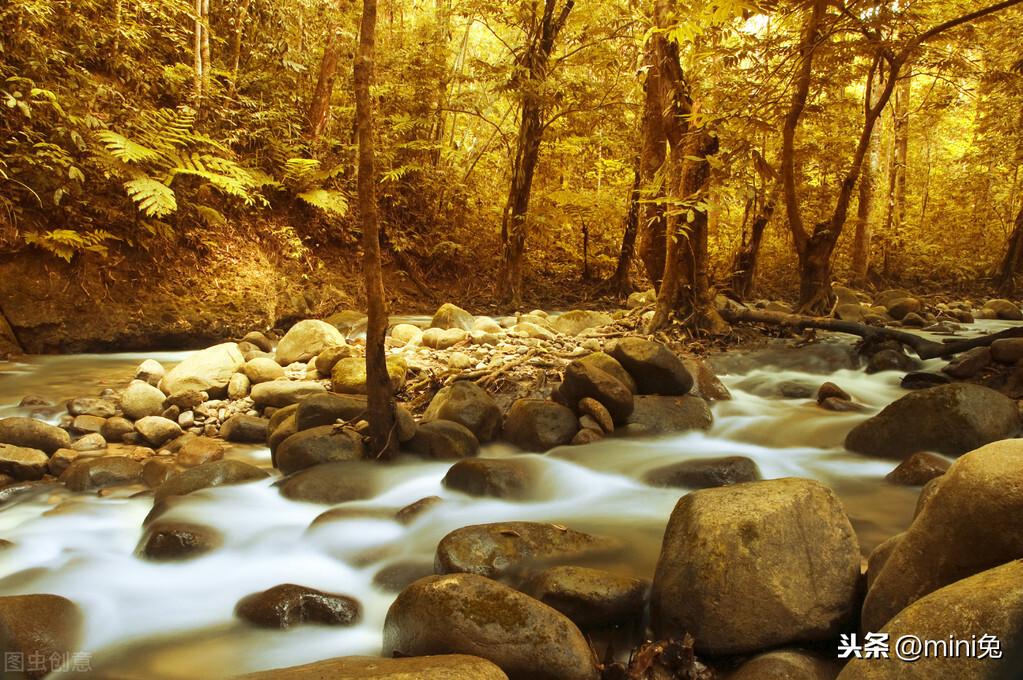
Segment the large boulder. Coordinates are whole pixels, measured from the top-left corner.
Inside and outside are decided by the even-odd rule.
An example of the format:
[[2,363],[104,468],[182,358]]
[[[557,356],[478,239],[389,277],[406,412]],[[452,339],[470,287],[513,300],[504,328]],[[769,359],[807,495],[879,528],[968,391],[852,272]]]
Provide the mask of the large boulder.
[[616,424],[624,424],[634,409],[634,397],[628,387],[608,373],[591,364],[575,361],[567,366],[564,375],[564,380],[558,388],[561,396],[571,404],[577,404],[584,398],[593,398],[605,407]]
[[500,433],[502,421],[501,412],[497,404],[487,391],[472,381],[462,380],[442,388],[432,399],[423,417],[423,423],[439,419],[456,422],[468,428],[480,442],[487,442],[493,439]]
[[[1023,636],[1023,562],[1016,560],[950,584],[923,597],[898,613],[877,632],[887,635],[893,651],[888,658],[853,659],[838,676],[839,680],[989,680],[1008,680],[1017,676],[1021,661],[1019,643]],[[931,653],[924,655],[917,646],[917,658],[899,659],[894,647],[904,635],[931,643]],[[999,654],[965,653],[970,650],[984,652],[982,638],[1000,641]],[[873,630],[864,622],[865,630]]]
[[466,331],[473,330],[474,324],[474,317],[467,311],[451,303],[445,303],[436,311],[430,324],[430,328],[436,328],[444,330],[449,329],[458,329]]
[[693,388],[693,379],[678,356],[662,344],[636,337],[626,337],[617,342],[611,352],[611,356],[619,362],[633,377],[637,385],[637,391],[641,394],[655,394],[676,396],[686,394]]
[[988,443],[1014,435],[1020,427],[1020,415],[1015,401],[991,389],[977,385],[959,383],[940,386],[910,393],[889,405],[878,414],[855,427],[847,436],[845,443],[846,449],[869,455],[901,459],[919,450],[928,450],[951,456],[957,456]]
[[310,319],[301,321],[292,326],[279,342],[276,351],[276,360],[282,367],[297,362],[305,362],[314,357],[327,348],[345,344],[344,335],[334,326],[324,321]]
[[402,592],[388,610],[384,626],[383,656],[415,656],[452,653],[470,654],[489,659],[502,669],[511,680],[598,680],[596,661],[588,643],[579,630],[568,618],[536,600],[497,582],[471,574],[426,576],[413,583]]
[[599,369],[611,375],[628,388],[630,392],[636,393],[637,387],[635,380],[632,377],[619,362],[608,354],[602,351],[590,354],[576,360],[576,361]]
[[953,582],[1013,560],[1023,558],[1023,440],[1006,440],[990,444],[960,457],[939,480],[926,502],[921,504],[919,513],[874,578],[863,607],[862,618],[864,630],[877,631],[901,610],[923,596]]
[[631,436],[650,436],[681,432],[697,429],[706,430],[713,424],[713,416],[705,399],[692,395],[672,396],[638,395],[634,399],[634,408],[627,421],[627,426],[616,431]]
[[283,367],[276,361],[267,357],[257,357],[248,361],[240,368],[240,372],[246,376],[253,385],[280,379],[285,377],[285,372]]
[[504,459],[482,458],[466,458],[455,463],[448,471],[441,482],[445,487],[457,490],[472,496],[486,496],[518,500],[528,499],[535,495],[542,476],[542,466],[536,459],[528,457],[517,457]]
[[592,568],[571,566],[559,566],[547,569],[530,578],[524,586],[523,591],[562,613],[582,629],[607,627],[638,620],[642,617],[649,582]]
[[606,313],[584,310],[573,310],[560,315],[553,321],[553,326],[556,331],[571,336],[576,336],[589,329],[610,325],[613,321],[612,317]]
[[23,417],[8,417],[0,420],[0,443],[41,450],[47,454],[52,454],[58,449],[71,447],[71,438],[67,431],[55,426],[33,418]]
[[216,345],[194,353],[170,370],[160,382],[159,388],[167,395],[189,390],[205,391],[211,394],[224,393],[232,375],[241,367],[245,360],[236,343],[231,342]]
[[366,415],[368,404],[365,395],[357,395],[322,393],[305,398],[298,404],[295,412],[296,416],[296,425],[299,431],[315,427],[334,424],[338,421],[349,422],[362,418]]
[[[83,618],[80,610],[73,602],[61,596],[46,594],[0,596],[0,649],[3,653],[4,678],[42,678],[59,669],[77,653]],[[21,668],[12,665],[20,662]],[[16,672],[23,669],[24,675]]]
[[239,618],[262,628],[288,629],[293,626],[308,623],[337,626],[348,626],[357,623],[361,616],[361,608],[357,600],[348,596],[324,592],[307,587],[293,584],[281,584],[264,591],[245,596],[236,604],[235,613]]
[[449,533],[439,542],[435,557],[435,571],[440,574],[455,573],[471,573],[493,578],[509,575],[520,575],[533,566],[562,564],[615,551],[620,547],[616,541],[573,530],[560,525],[531,522],[500,522],[462,527]]
[[376,484],[372,470],[355,461],[340,461],[318,464],[302,469],[286,477],[277,483],[281,495],[292,500],[331,505],[356,500],[362,500],[372,497],[376,491]]
[[364,447],[361,439],[357,433],[351,429],[330,425],[326,425],[298,432],[292,435],[279,445],[276,451],[276,465],[286,475],[321,463],[358,460],[364,456]]
[[302,381],[274,380],[253,385],[250,396],[257,408],[274,407],[278,408],[296,404],[309,397],[326,393],[326,387],[317,381]]
[[5,444],[0,444],[0,474],[12,477],[16,480],[39,480],[47,473],[49,458],[42,450]]
[[277,669],[238,676],[237,680],[346,680],[507,680],[507,676],[491,662],[481,658],[458,654],[437,655],[389,659],[377,657],[340,657],[299,666]]
[[1018,305],[1008,300],[1002,299],[993,299],[985,302],[984,309],[993,312],[996,318],[1004,320],[1012,320],[1016,321],[1023,320],[1023,312]]
[[237,414],[227,419],[221,426],[220,434],[225,441],[240,443],[265,443],[268,433],[269,419],[242,414]]
[[687,632],[694,636],[698,652],[716,656],[748,653],[780,645],[831,639],[853,620],[858,601],[861,559],[856,535],[835,493],[814,480],[785,478],[696,491],[680,499],[669,520],[656,570],[651,597],[652,625],[659,638],[673,637]]
[[568,444],[579,430],[578,420],[571,409],[555,402],[536,399],[519,399],[514,402],[506,416],[503,428],[503,435],[505,439],[527,451],[545,452],[557,446]]
[[445,420],[432,420],[417,427],[414,434],[405,444],[408,450],[422,457],[437,460],[456,460],[476,455],[479,450],[479,443],[472,431],[457,422]]
[[167,397],[161,390],[146,382],[140,381],[134,381],[121,395],[121,409],[126,417],[135,420],[148,416],[160,415],[164,409],[163,403]]
[[126,456],[105,456],[91,459],[81,459],[74,461],[61,477],[67,488],[73,491],[90,491],[108,487],[140,483],[142,479],[143,467],[141,463]]
[[157,488],[155,492],[155,499],[158,503],[173,496],[186,495],[202,489],[249,482],[267,478],[270,474],[255,466],[234,459],[225,459],[204,464],[175,474]]
[[[334,366],[331,373],[332,388],[336,392],[344,394],[366,394],[366,360],[362,357],[350,357],[339,360]],[[398,391],[404,384],[408,368],[405,359],[398,355],[393,355],[386,358],[387,370],[393,391]]]

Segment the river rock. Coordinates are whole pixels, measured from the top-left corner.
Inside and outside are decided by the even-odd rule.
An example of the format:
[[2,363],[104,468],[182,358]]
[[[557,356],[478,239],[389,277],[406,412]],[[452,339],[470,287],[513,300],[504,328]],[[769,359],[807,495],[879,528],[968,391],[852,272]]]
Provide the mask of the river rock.
[[364,448],[361,437],[351,429],[332,425],[327,425],[304,430],[290,436],[276,448],[276,466],[286,475],[318,464],[330,462],[360,460],[364,454]]
[[557,446],[568,444],[579,429],[578,420],[572,410],[562,405],[550,401],[535,399],[519,399],[514,402],[506,416],[503,429],[503,438],[527,451],[545,452]]
[[104,419],[112,417],[117,414],[117,406],[113,401],[104,398],[86,397],[72,399],[67,402],[67,409],[69,414],[73,416],[90,416]]
[[70,426],[70,430],[76,433],[88,435],[94,434],[99,438],[103,426],[106,422],[106,418],[88,415],[75,416]]
[[947,375],[925,371],[913,371],[905,375],[900,382],[901,387],[908,390],[917,390],[929,388],[950,383],[951,381]]
[[423,331],[417,326],[410,324],[397,324],[390,330],[390,337],[399,343],[403,345],[419,343],[423,335]]
[[[78,451],[98,451],[107,448],[107,443],[104,437],[98,433],[90,433],[79,438],[72,443],[71,448]],[[89,416],[81,416],[78,418],[89,418]]]
[[470,430],[459,423],[446,420],[433,420],[419,425],[415,433],[406,443],[406,449],[422,457],[438,460],[455,460],[477,455],[479,448],[479,442]]
[[340,461],[317,464],[289,475],[277,483],[281,495],[292,500],[333,505],[350,501],[371,498],[376,491],[376,481],[371,468],[354,461]]
[[74,461],[61,477],[66,487],[70,490],[79,492],[96,490],[113,486],[136,484],[142,481],[143,464],[126,456],[102,456],[104,457],[80,459]]
[[521,321],[510,329],[510,333],[515,336],[542,340],[552,341],[556,339],[556,334],[552,329],[548,328],[546,324],[542,325],[538,323],[526,321]]
[[407,525],[411,523],[438,504],[443,502],[442,498],[438,496],[427,496],[416,501],[398,510],[395,514],[395,518],[399,523]]
[[260,331],[250,331],[242,338],[242,342],[246,342],[255,346],[260,350],[264,352],[269,353],[273,351],[273,341],[264,333]]
[[443,350],[448,349],[466,340],[469,336],[468,332],[459,328],[440,329],[438,328],[430,328],[423,332],[421,341],[423,346],[434,349]]
[[239,676],[237,680],[347,680],[507,680],[507,676],[496,666],[487,660],[467,655],[442,654],[427,656],[390,659],[375,657],[341,657],[308,664]]
[[324,321],[308,319],[299,322],[292,326],[279,342],[276,351],[276,358],[278,363],[284,367],[296,362],[305,362],[316,356],[329,347],[346,344],[344,336],[336,327]]
[[238,400],[243,399],[248,396],[252,384],[246,375],[240,372],[234,374],[231,378],[228,384],[227,393],[228,398],[232,400]]
[[193,409],[205,402],[210,398],[207,392],[195,389],[184,389],[176,392],[167,397],[163,403],[164,409],[171,409],[176,408],[180,411],[185,411]]
[[42,450],[5,444],[0,444],[0,474],[8,475],[16,480],[40,480],[48,470],[49,457]]
[[157,488],[154,499],[159,502],[171,497],[185,495],[203,489],[226,485],[238,484],[267,478],[270,474],[255,466],[237,460],[226,459],[208,463],[177,473]]
[[180,466],[191,468],[222,459],[226,448],[223,441],[209,437],[185,435],[189,439],[182,444],[177,451],[175,460]]
[[1020,425],[1019,412],[1015,401],[991,389],[976,385],[959,383],[941,386],[910,393],[889,405],[877,415],[858,425],[848,435],[845,441],[846,449],[869,455],[900,459],[915,451],[928,450],[951,456],[957,456],[990,442],[1015,435]]
[[991,349],[987,347],[978,347],[966,351],[942,368],[943,372],[956,379],[969,379],[980,373],[992,360]]
[[679,357],[662,344],[640,338],[628,337],[619,340],[611,351],[611,356],[619,362],[633,377],[637,386],[637,392],[641,394],[685,395],[693,388],[693,379]]
[[139,556],[154,561],[175,561],[195,558],[218,548],[223,542],[221,535],[214,529],[200,525],[181,522],[172,522],[160,521],[152,524],[148,527],[136,551]]
[[907,355],[901,350],[890,348],[885,348],[872,354],[869,358],[865,369],[865,373],[872,374],[885,371],[898,371],[905,372],[917,370],[921,365],[919,361]]
[[123,391],[121,398],[121,409],[126,417],[135,420],[150,416],[158,415],[162,413],[166,396],[160,389],[146,382],[136,380]]
[[353,356],[353,350],[351,346],[347,345],[336,345],[338,346],[328,347],[318,354],[314,362],[315,369],[319,375],[330,376],[335,365],[341,360]]
[[832,639],[852,621],[857,607],[861,559],[856,535],[835,493],[814,480],[786,478],[695,491],[681,498],[669,519],[653,584],[651,608],[654,633],[663,638],[688,632],[695,637],[697,652],[712,655],[742,654],[785,644]]
[[137,367],[133,379],[142,381],[154,386],[158,386],[160,382],[164,377],[166,373],[166,369],[158,361],[151,359],[146,359]]
[[285,374],[284,368],[272,359],[264,357],[258,357],[248,361],[240,367],[240,372],[246,376],[250,381],[254,385],[284,378]]
[[166,394],[172,394],[186,390],[206,391],[211,394],[224,392],[231,377],[245,361],[235,342],[219,344],[194,353],[169,371],[161,381],[159,387]]
[[[82,629],[83,617],[79,608],[72,602],[64,597],[48,594],[0,596],[0,648],[3,652],[4,678],[42,678],[64,666],[77,653]],[[18,673],[15,663],[19,663],[25,674]]]
[[877,294],[874,299],[874,305],[887,308],[897,300],[913,297],[909,290],[901,289],[887,289]]
[[257,384],[252,389],[250,396],[257,408],[274,407],[282,407],[298,403],[311,396],[326,393],[326,388],[321,383],[309,380],[303,381],[275,380]]
[[669,396],[637,395],[634,399],[634,408],[627,421],[627,426],[616,431],[628,435],[651,436],[698,429],[705,430],[712,425],[713,419],[709,406],[705,400],[692,395],[678,397]]
[[652,486],[699,489],[726,486],[739,483],[761,480],[760,471],[755,461],[742,455],[710,458],[697,458],[653,469],[644,475],[644,481]]
[[366,414],[368,406],[365,395],[357,395],[324,393],[308,397],[299,403],[296,412],[296,424],[299,430],[304,430],[319,426],[332,425],[339,421],[350,422],[363,418]]
[[901,541],[894,549],[868,592],[861,615],[864,630],[879,631],[895,614],[921,597],[953,582],[994,567],[1023,557],[1023,440],[1006,440],[993,443],[961,456],[939,480]]
[[560,566],[544,570],[531,578],[523,587],[523,591],[566,616],[582,629],[609,627],[641,619],[649,583],[642,580],[586,567]]
[[61,448],[70,448],[71,438],[67,431],[55,426],[33,418],[23,417],[9,417],[0,420],[0,443],[41,450],[49,455]]
[[904,460],[891,472],[886,475],[886,480],[894,484],[909,486],[922,486],[932,479],[942,475],[948,470],[951,462],[940,456],[927,452],[916,452]]
[[589,329],[610,325],[614,321],[610,315],[601,312],[582,310],[573,310],[559,315],[552,324],[555,330],[560,333],[571,336],[577,336]]
[[357,600],[348,596],[324,592],[303,586],[291,584],[281,584],[264,591],[246,596],[237,603],[235,610],[236,616],[259,627],[285,630],[293,626],[307,623],[336,626],[349,626],[358,622],[361,617],[361,608]]
[[456,463],[449,469],[442,481],[445,487],[457,490],[472,496],[486,496],[518,500],[525,500],[535,495],[537,486],[542,476],[542,467],[535,459],[527,458],[493,459],[467,458]]
[[735,671],[727,676],[727,680],[835,680],[842,667],[840,663],[834,659],[798,649],[783,649],[760,654],[746,661]]
[[620,547],[615,541],[573,530],[560,525],[531,522],[500,522],[462,527],[447,534],[438,545],[435,557],[435,571],[440,574],[464,572],[494,578],[521,574],[534,565],[549,566],[568,563],[601,554],[612,552]]
[[115,416],[106,420],[100,432],[106,441],[111,442],[121,442],[124,436],[134,432],[134,424],[127,419]]
[[[344,394],[366,394],[366,360],[362,357],[350,357],[339,360],[332,370],[331,377],[332,389],[336,392]],[[404,384],[408,367],[404,357],[393,355],[386,358],[387,371],[394,391],[400,390]]]
[[500,433],[502,422],[501,412],[497,404],[487,391],[472,381],[462,380],[444,387],[433,397],[422,419],[424,423],[438,419],[456,422],[468,428],[480,442],[487,442],[493,439]]
[[226,441],[240,443],[263,443],[267,440],[269,420],[265,418],[241,414],[237,414],[227,419],[221,426],[221,435]]
[[997,319],[1018,321],[1023,319],[1023,311],[1014,303],[1008,300],[1002,299],[993,299],[988,301],[984,305],[984,309],[993,311]]
[[587,397],[579,400],[578,406],[578,410],[581,415],[580,422],[580,426],[584,429],[588,429],[584,423],[582,418],[589,417],[596,426],[600,433],[609,433],[614,431],[615,427],[614,419],[606,407],[600,401]]
[[176,422],[160,416],[147,416],[135,422],[135,431],[141,435],[146,442],[155,447],[159,447],[178,437],[183,433],[180,427]]
[[465,331],[469,331],[473,329],[474,321],[474,317],[467,311],[451,303],[445,303],[436,311],[430,324],[430,328],[436,328],[444,330],[449,329],[459,329]]
[[625,368],[615,359],[605,352],[598,351],[577,359],[577,362],[597,368],[609,374],[628,388],[630,392],[636,393],[637,389],[636,382]]
[[559,387],[560,394],[571,404],[578,404],[581,399],[592,398],[602,404],[608,411],[616,424],[625,424],[634,407],[633,395],[629,388],[609,374],[592,365],[573,360],[566,368],[563,381]]
[[900,320],[904,320],[909,314],[918,313],[922,309],[923,305],[918,299],[911,297],[905,297],[891,300],[889,304],[885,305],[888,309],[888,313],[893,319]]
[[502,669],[511,680],[598,680],[596,661],[587,641],[571,621],[553,609],[500,583],[472,574],[427,576],[415,582],[403,591],[389,608],[384,625],[383,656],[415,656],[451,653],[466,653],[489,659]]
[[896,614],[877,632],[886,633],[893,644],[904,635],[910,635],[922,640],[946,643],[951,639],[968,643],[980,640],[982,636],[991,636],[1001,641],[1002,654],[997,658],[979,658],[958,647],[958,653],[941,653],[941,649],[917,660],[901,661],[894,652],[886,659],[853,659],[838,676],[839,680],[961,680],[1009,678],[1019,669],[1019,641],[1023,636],[1023,562],[1016,560],[954,582],[923,597]]
[[863,322],[869,310],[865,308],[858,303],[841,303],[835,306],[834,316],[840,320],[856,322]]
[[991,357],[997,362],[1007,364],[1014,364],[1023,358],[1023,338],[1007,338],[994,341],[990,346]]

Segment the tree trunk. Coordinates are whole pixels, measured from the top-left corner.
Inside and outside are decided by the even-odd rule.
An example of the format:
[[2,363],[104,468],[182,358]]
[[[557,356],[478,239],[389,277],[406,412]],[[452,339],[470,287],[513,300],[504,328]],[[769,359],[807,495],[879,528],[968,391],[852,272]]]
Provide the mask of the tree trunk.
[[202,88],[203,96],[208,97],[209,95],[212,72],[211,43],[210,45],[210,0],[201,0],[202,4],[202,44],[201,48],[202,54]]
[[[871,220],[872,216],[877,175],[880,167],[880,131],[875,129],[871,132],[865,163],[859,183],[858,192],[858,203],[852,254],[852,265],[851,282],[855,285],[861,287],[866,286],[870,259],[872,228]],[[869,93],[876,95],[879,91],[880,82],[874,81],[868,89]],[[867,110],[876,105],[876,97],[872,96],[864,102]]]
[[363,9],[358,50],[354,66],[354,76],[358,138],[358,173],[357,184],[359,212],[363,228],[364,274],[367,300],[366,359],[368,414],[371,454],[376,457],[389,458],[396,452],[395,417],[395,405],[392,387],[386,364],[385,338],[388,320],[388,314],[382,276],[379,219],[376,192],[377,179],[374,150],[374,115],[370,90],[373,78],[377,0],[363,0]]
[[1013,230],[1010,236],[1005,254],[999,267],[997,284],[1000,292],[1007,295],[1016,294],[1016,276],[1023,272],[1023,204],[1016,217]]
[[732,290],[741,298],[746,299],[753,294],[758,267],[759,253],[764,233],[773,215],[777,201],[778,183],[776,181],[754,216],[750,229],[749,237],[736,255],[732,268],[731,283]]
[[239,0],[237,3],[237,9],[234,21],[231,51],[232,88],[236,89],[240,66],[244,28],[248,15],[251,0]]
[[202,107],[204,76],[203,47],[203,0],[195,0],[194,9],[195,14],[194,29],[194,40],[193,51],[194,73],[193,96],[196,104],[195,108],[201,111]]
[[314,141],[323,133],[329,121],[331,100],[336,80],[340,56],[341,40],[341,30],[332,30],[328,35],[320,65],[317,83],[309,107],[307,119],[309,138]]
[[640,196],[641,173],[639,166],[639,158],[637,157],[634,175],[634,181],[630,197],[629,209],[625,220],[623,237],[616,269],[610,283],[615,294],[621,297],[626,297],[635,289],[631,279],[631,272],[635,251],[635,246],[641,209]]
[[521,116],[511,183],[502,221],[503,261],[498,283],[498,295],[502,301],[516,307],[522,303],[522,269],[528,225],[527,219],[533,180],[538,160],[544,129],[542,118],[544,106],[542,87],[547,77],[550,57],[553,52],[556,39],[563,27],[574,4],[574,0],[565,0],[560,12],[556,12],[557,0],[545,0],[544,12],[538,29],[519,61],[522,81],[519,85]]
[[895,92],[893,110],[893,130],[888,198],[885,221],[885,232],[890,244],[889,257],[903,250],[903,227],[905,216],[905,202],[909,125],[909,108],[911,89],[911,74],[907,73],[905,77],[900,80]]

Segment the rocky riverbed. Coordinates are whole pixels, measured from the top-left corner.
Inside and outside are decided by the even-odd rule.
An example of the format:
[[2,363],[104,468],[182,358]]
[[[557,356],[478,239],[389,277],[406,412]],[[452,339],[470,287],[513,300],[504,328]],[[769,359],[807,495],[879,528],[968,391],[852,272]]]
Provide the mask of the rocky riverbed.
[[[175,355],[35,358],[3,367],[0,388],[0,636],[6,648],[38,663],[28,677],[75,671],[75,659],[102,677],[177,678],[201,677],[560,678],[674,677],[807,678],[991,677],[996,660],[839,663],[835,649],[843,632],[925,632],[933,636],[998,634],[1007,648],[1023,627],[1023,576],[1018,569],[1023,451],[1018,404],[1023,340],[1007,338],[949,361],[919,361],[891,343],[861,346],[834,336],[698,357],[681,344],[637,335],[649,299],[636,295],[627,311],[480,317],[446,304],[431,318],[394,319],[388,338],[390,375],[401,401],[397,432],[403,455],[392,463],[374,460],[363,439],[365,407],[360,313],[300,321],[279,337],[261,331],[196,352]],[[835,314],[911,328],[935,337],[1000,330],[1023,316],[1012,302],[929,305],[900,290],[868,300],[851,290]]]

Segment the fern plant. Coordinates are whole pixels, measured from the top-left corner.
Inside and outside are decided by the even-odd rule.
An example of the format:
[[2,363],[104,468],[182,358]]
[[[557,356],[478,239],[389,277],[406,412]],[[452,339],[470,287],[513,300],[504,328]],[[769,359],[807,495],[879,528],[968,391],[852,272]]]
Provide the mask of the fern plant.
[[268,204],[259,191],[274,182],[263,173],[244,167],[226,157],[228,150],[213,139],[194,130],[196,112],[186,107],[176,109],[161,109],[145,113],[130,136],[110,130],[102,130],[96,135],[103,147],[102,159],[115,175],[127,179],[122,186],[144,216],[154,218],[165,217],[179,210],[179,198],[173,186],[176,179],[183,176],[197,178],[222,194],[240,201],[247,206]]
[[343,217],[348,213],[349,201],[343,192],[325,187],[324,184],[336,178],[343,172],[344,166],[339,165],[325,170],[319,160],[303,158],[290,158],[285,162],[283,170],[284,186],[292,190],[298,198],[308,204],[334,216]]

